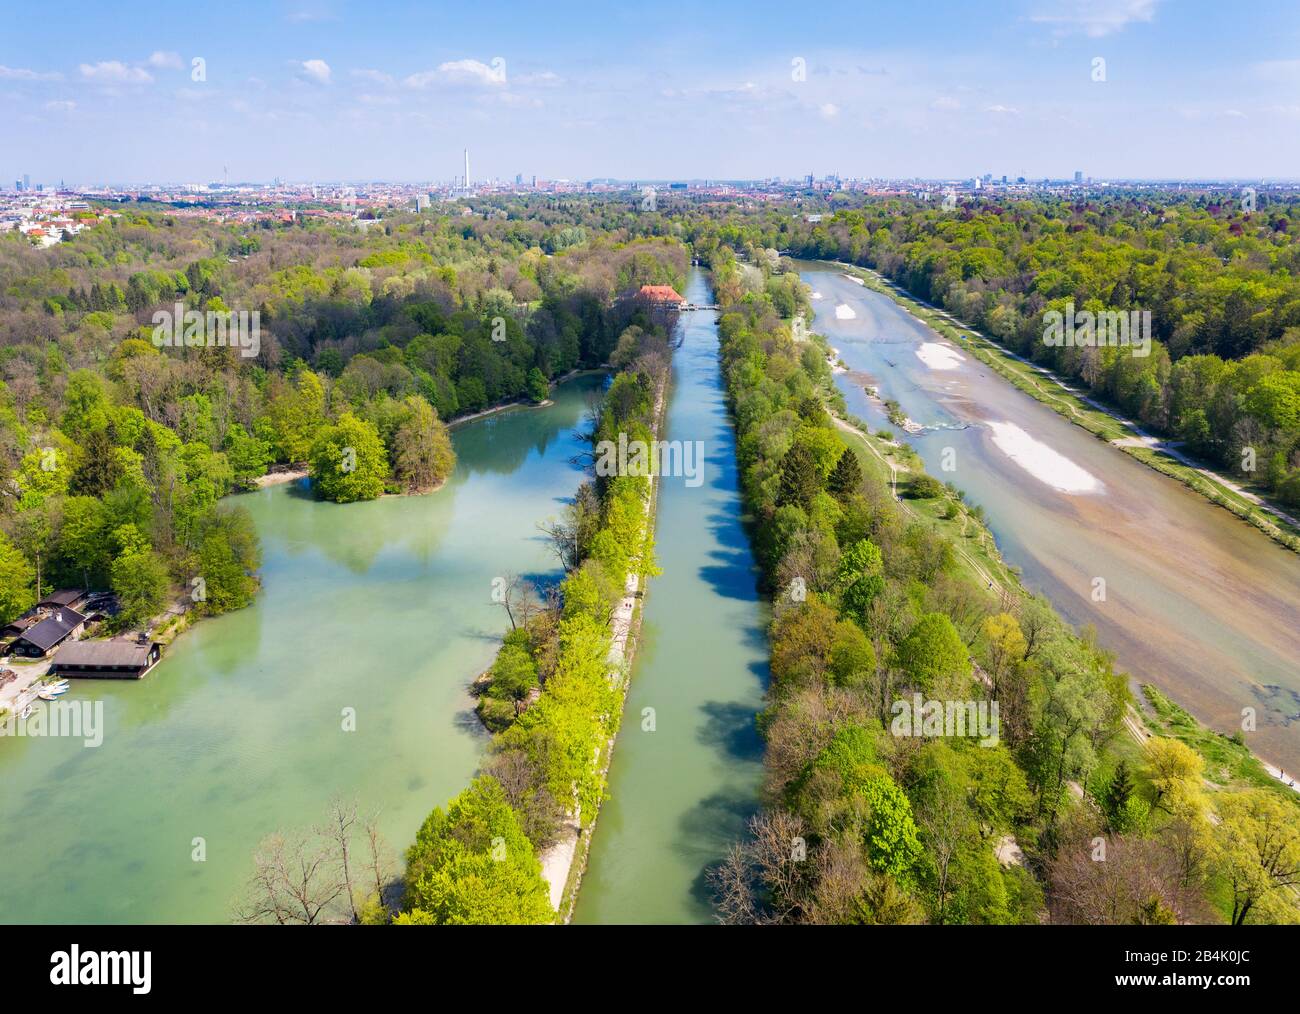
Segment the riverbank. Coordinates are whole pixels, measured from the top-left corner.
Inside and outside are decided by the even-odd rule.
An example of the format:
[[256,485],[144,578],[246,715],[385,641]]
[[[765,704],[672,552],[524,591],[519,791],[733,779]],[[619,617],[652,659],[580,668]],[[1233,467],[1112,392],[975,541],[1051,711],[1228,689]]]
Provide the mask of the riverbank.
[[[1198,462],[1143,430],[1140,426],[1071,385],[1046,368],[1030,362],[941,309],[920,299],[874,270],[839,261],[829,262],[853,280],[885,295],[931,329],[954,342],[1019,389],[1053,411],[1158,472],[1175,479],[1210,502],[1225,509],[1286,548],[1300,554],[1300,520],[1255,493]],[[1048,379],[1059,391],[1046,390],[1039,381]]]
[[[549,397],[541,402],[524,399],[517,399],[499,404],[468,415],[457,417],[445,423],[449,430],[463,424],[512,410],[548,408],[555,402]],[[574,369],[550,382],[552,389],[557,386],[577,377],[581,376],[608,373],[607,367],[599,367],[588,369]]]
[[[863,423],[847,416],[834,400],[834,391],[822,391],[839,431],[854,438],[865,473],[894,486],[895,501],[907,517],[925,524],[952,544],[960,568],[969,572],[1004,611],[1013,602],[1031,599],[1016,570],[1005,563],[988,529],[960,503],[953,518],[946,517],[945,498],[906,499],[898,495],[896,485],[899,473],[906,477],[923,472],[914,458],[901,446],[871,433]],[[1282,769],[1240,742],[1211,729],[1150,684],[1138,678],[1140,695],[1132,707],[1129,728],[1136,741],[1144,745],[1150,735],[1178,738],[1203,756],[1216,784],[1239,787],[1284,787],[1300,793],[1293,774],[1285,775]],[[973,537],[975,545],[970,548],[966,545]]]
[[[598,809],[584,831],[575,821],[567,826],[567,834],[540,857],[559,924],[568,924],[572,919],[583,877],[586,871],[599,813]],[[634,570],[627,578],[624,595],[611,617],[612,639],[607,657],[611,678],[616,676],[621,680],[622,690],[620,706],[625,711],[648,586]],[[655,394],[655,439],[661,439],[664,433],[666,411],[672,371],[670,367]],[[661,478],[654,472],[649,477],[650,491],[645,510],[645,523],[649,532],[655,533]],[[621,721],[614,734],[608,739],[600,772],[601,781],[606,784]]]

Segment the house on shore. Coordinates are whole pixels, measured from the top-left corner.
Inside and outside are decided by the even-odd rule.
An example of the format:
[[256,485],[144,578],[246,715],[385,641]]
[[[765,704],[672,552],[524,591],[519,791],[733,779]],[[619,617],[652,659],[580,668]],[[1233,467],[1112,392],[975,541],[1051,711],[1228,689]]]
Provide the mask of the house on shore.
[[51,615],[66,610],[72,610],[82,615],[83,620],[90,619],[88,604],[95,596],[85,589],[60,589],[51,593],[31,607],[25,614],[0,629],[0,643],[21,637],[29,630]]
[[686,306],[686,301],[671,285],[642,285],[634,299],[652,310],[681,310]]
[[38,611],[43,610],[73,609],[84,613],[86,603],[91,596],[89,590],[72,588],[56,590],[38,602],[34,608]]
[[145,637],[135,640],[87,640],[71,642],[59,651],[50,667],[50,674],[70,678],[140,679],[160,660],[162,645]]
[[53,611],[25,629],[13,642],[11,649],[14,654],[32,658],[42,658],[66,641],[78,637],[84,629],[86,617],[75,610],[68,608]]

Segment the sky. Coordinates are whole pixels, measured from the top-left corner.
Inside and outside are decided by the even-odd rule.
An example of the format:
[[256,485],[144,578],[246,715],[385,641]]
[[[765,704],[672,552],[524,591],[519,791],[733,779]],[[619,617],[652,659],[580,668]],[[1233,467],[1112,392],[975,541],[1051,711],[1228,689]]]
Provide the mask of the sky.
[[1280,0],[1226,4],[1204,0],[869,0],[790,3],[660,0],[654,3],[464,0],[456,4],[337,0],[196,3],[2,1],[0,5],[0,180],[69,184],[236,181],[443,181],[461,175],[462,149],[471,149],[471,178],[666,180],[822,176],[955,179],[991,172],[997,177],[1196,178],[1300,178],[1300,2]]

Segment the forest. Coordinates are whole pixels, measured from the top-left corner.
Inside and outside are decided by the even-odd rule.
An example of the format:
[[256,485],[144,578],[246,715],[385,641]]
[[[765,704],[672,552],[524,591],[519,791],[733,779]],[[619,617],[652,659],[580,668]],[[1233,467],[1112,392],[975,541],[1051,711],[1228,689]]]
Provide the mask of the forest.
[[[1153,737],[1141,749],[1123,726],[1131,698],[1126,679],[1087,632],[1077,636],[1046,603],[1023,592],[1001,600],[963,569],[949,540],[904,512],[885,482],[871,479],[831,415],[841,411],[823,342],[794,339],[788,316],[771,293],[798,278],[772,256],[758,256],[761,274],[722,246],[710,254],[720,300],[723,367],[736,426],[743,490],[755,520],[756,546],[772,605],[770,703],[759,721],[766,743],[765,807],[712,877],[721,921],[732,923],[1078,923],[1295,922],[1300,916],[1291,890],[1300,861],[1295,802],[1281,786],[1209,790],[1206,756],[1178,738]],[[1000,706],[995,740],[897,724],[898,702],[922,699]],[[956,492],[918,472],[906,496],[949,499],[949,512],[965,510]]]
[[[621,297],[643,284],[678,283],[685,267],[680,246],[559,224],[540,216],[512,221],[495,212],[473,218],[396,213],[366,227],[322,221],[225,225],[154,210],[128,209],[63,244],[37,250],[15,233],[0,237],[0,623],[11,621],[56,585],[114,590],[120,607],[113,624],[122,629],[145,624],[180,595],[210,614],[241,607],[255,595],[259,548],[246,514],[227,494],[253,488],[267,472],[302,467],[312,474],[317,495],[340,503],[435,489],[455,464],[445,423],[504,403],[546,400],[552,382],[572,371],[604,365],[636,309]],[[257,352],[198,341],[169,346],[156,340],[154,313],[176,306],[206,314],[255,313],[260,330]]]

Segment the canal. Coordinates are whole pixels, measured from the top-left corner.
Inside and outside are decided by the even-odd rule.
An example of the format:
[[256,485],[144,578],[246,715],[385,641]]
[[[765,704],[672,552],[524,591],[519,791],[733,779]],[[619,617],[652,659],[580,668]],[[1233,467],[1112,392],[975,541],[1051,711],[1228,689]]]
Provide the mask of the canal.
[[[1228,734],[1240,728],[1243,708],[1255,708],[1259,727],[1246,740],[1260,755],[1290,771],[1300,766],[1300,559],[1245,523],[1070,422],[1011,385],[982,363],[943,340],[886,296],[865,288],[829,264],[802,262],[801,277],[814,290],[815,327],[837,350],[850,371],[836,376],[851,413],[906,440],[920,454],[931,474],[964,490],[972,503],[981,504],[1005,559],[1022,570],[1026,586],[1047,596],[1076,627],[1091,625],[1135,681],[1154,683],[1203,721]],[[908,435],[889,422],[879,401],[867,397],[863,386],[874,386],[923,429]]]
[[[727,410],[719,362],[716,314],[710,310],[682,313],[678,326],[683,342],[675,354],[673,382],[667,411],[666,440],[701,442],[706,459],[701,485],[690,485],[682,476],[661,478],[656,548],[663,575],[650,581],[623,722],[610,769],[609,796],[598,819],[574,917],[576,923],[702,923],[712,919],[706,872],[743,833],[746,820],[757,808],[762,775],[762,743],[754,724],[768,679],[767,612],[756,590],[757,575],[742,517],[733,428]],[[704,272],[692,269],[686,298],[697,305],[714,302]]]
[[[104,702],[103,745],[86,748],[79,739],[0,739],[0,857],[0,922],[225,922],[251,871],[251,855],[264,835],[319,824],[334,796],[381,812],[381,831],[399,856],[428,812],[465,788],[488,741],[472,711],[466,684],[494,658],[507,618],[490,600],[492,578],[514,571],[546,582],[561,576],[536,523],[556,513],[582,480],[574,459],[585,446],[575,432],[604,378],[584,375],[559,387],[549,408],[512,411],[470,422],[452,432],[459,463],[445,486],[432,495],[341,506],[314,501],[304,484],[273,487],[236,498],[254,517],[264,548],[263,588],[252,607],[199,623],[178,641],[143,682],[77,681],[66,699]],[[355,731],[344,731],[344,709],[355,709]],[[206,858],[195,862],[198,838]]]

